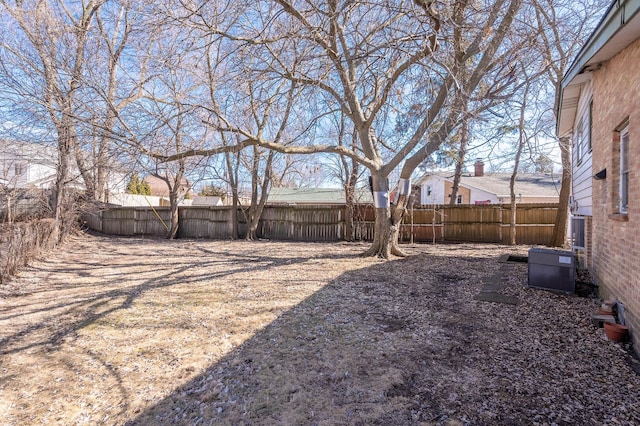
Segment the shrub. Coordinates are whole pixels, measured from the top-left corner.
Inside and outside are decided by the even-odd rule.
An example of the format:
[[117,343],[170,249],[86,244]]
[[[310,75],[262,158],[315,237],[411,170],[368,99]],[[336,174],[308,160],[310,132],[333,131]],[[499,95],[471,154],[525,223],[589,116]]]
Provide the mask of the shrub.
[[5,281],[30,261],[41,255],[42,253],[55,247],[57,242],[53,232],[54,228],[54,219],[39,219],[27,222],[23,222],[4,225],[0,230],[0,252],[2,255],[0,258],[0,284]]

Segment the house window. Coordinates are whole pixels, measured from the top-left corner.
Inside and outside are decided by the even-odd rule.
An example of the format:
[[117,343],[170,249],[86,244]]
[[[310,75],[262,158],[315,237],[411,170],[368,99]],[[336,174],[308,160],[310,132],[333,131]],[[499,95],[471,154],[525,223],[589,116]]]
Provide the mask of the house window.
[[427,188],[427,196],[431,196],[432,194],[432,189],[431,185],[428,185]]
[[463,203],[463,199],[462,195],[457,195],[457,204],[461,204]]
[[593,118],[593,101],[592,101],[590,102],[589,103],[589,136],[587,140],[587,148],[591,153],[591,136],[593,136],[592,130]]
[[25,164],[21,163],[15,163],[14,166],[15,176],[19,176],[23,175],[26,171],[26,169]]
[[574,142],[574,146],[576,158],[576,163],[580,163],[582,156],[581,148],[582,128],[582,119],[579,123]]
[[583,115],[578,123],[574,146],[575,144],[576,159],[578,164],[581,162],[585,154],[591,150],[591,124],[592,104],[591,102],[588,109]]
[[571,222],[571,244],[573,248],[581,249],[585,249],[585,219],[582,217],[572,217]]
[[628,209],[628,186],[629,178],[628,155],[629,139],[628,122],[620,130],[620,163],[619,186],[619,213],[627,213]]

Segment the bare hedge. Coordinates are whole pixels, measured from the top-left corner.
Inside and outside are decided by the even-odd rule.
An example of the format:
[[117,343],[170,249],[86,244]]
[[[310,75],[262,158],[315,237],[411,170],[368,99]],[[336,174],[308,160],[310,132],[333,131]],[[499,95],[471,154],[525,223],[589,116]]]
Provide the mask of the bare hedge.
[[53,235],[54,225],[54,219],[39,219],[26,222],[13,223],[8,225],[4,225],[0,233],[0,283],[2,283],[15,273],[19,268],[25,265],[31,260],[39,256],[44,252],[55,247],[57,243],[55,236]]

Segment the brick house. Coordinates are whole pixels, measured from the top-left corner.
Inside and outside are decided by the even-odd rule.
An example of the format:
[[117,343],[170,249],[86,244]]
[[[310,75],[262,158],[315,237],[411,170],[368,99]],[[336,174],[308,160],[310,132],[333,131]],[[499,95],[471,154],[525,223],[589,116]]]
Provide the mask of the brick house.
[[640,168],[640,146],[637,142],[640,134],[640,8],[639,1],[613,1],[606,14],[584,46],[563,79],[561,100],[558,106],[557,136],[561,138],[572,138],[572,195],[571,202],[573,246],[583,257],[600,289],[602,298],[614,298],[623,304],[624,320],[629,327],[636,348],[640,347],[640,241],[640,176],[637,172]]

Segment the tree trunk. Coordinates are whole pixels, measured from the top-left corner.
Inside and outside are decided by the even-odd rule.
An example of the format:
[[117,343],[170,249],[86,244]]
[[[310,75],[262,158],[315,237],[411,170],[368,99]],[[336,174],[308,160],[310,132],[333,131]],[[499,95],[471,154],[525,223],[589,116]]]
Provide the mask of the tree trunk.
[[465,159],[469,136],[469,119],[466,115],[468,112],[468,103],[465,103],[465,116],[462,123],[460,146],[456,161],[454,179],[452,185],[451,197],[449,201],[449,205],[455,205],[457,200],[457,196]]
[[405,180],[401,179],[398,188],[398,197],[391,213],[391,217],[390,221],[391,225],[392,238],[391,253],[396,256],[404,257],[407,254],[399,248],[399,234],[402,221],[407,209],[407,206],[410,199],[411,191],[411,185],[409,180],[407,193],[400,193],[400,186],[404,184]]
[[[232,220],[231,237],[234,240],[239,238],[238,213],[239,196],[238,191],[238,178],[237,174],[239,157],[240,153],[235,154],[236,158],[235,167],[232,161],[232,153],[227,152],[225,155],[225,159],[227,170],[227,180],[231,191],[232,201],[231,222]],[[222,139],[226,142],[226,139]]]
[[180,188],[180,185],[176,185],[171,189],[169,194],[170,202],[170,225],[167,237],[169,239],[175,239],[177,236],[179,225],[179,217],[178,196],[178,192]]
[[237,187],[232,190],[232,199],[231,222],[231,239],[235,240],[239,238],[238,213],[238,196]]
[[252,205],[249,210],[250,211],[247,223],[247,230],[245,239],[249,241],[253,241],[253,240],[257,239],[257,228],[259,224],[260,215],[258,212],[258,206]]
[[389,187],[388,178],[378,171],[372,172],[372,185],[374,201],[375,222],[374,227],[374,239],[372,245],[364,254],[366,256],[375,256],[387,259],[396,254],[394,247],[397,243],[399,228],[392,223],[391,210],[389,202]]
[[[268,196],[268,192],[271,180],[271,170],[272,158],[271,156],[267,163],[267,171],[265,175],[264,180],[261,186],[261,192],[259,200],[256,206],[252,208],[251,220],[248,228],[247,235],[252,237],[249,239],[253,240],[257,238],[257,230],[261,216],[267,201]],[[271,151],[270,156],[274,155]]]
[[98,199],[98,192],[96,186],[96,182],[92,173],[91,166],[88,165],[81,148],[77,142],[74,147],[75,159],[79,170],[85,184],[86,194],[89,200],[94,200]]
[[423,160],[433,153],[440,144],[437,142],[419,154],[414,155],[405,161],[400,174],[400,179],[397,192],[398,196],[396,202],[393,207],[390,216],[391,240],[391,254],[402,257],[407,255],[399,248],[399,239],[400,225],[405,214],[412,190],[411,177],[414,171]]
[[[356,197],[355,196],[356,184],[358,179],[360,167],[359,163],[353,158],[349,159],[341,155],[341,163],[345,178],[343,181],[343,187],[345,191],[346,210],[344,240],[351,241],[355,241],[355,232],[354,221]],[[345,117],[343,113],[341,117],[340,129],[338,138],[341,146],[345,133]],[[358,138],[358,132],[354,130],[351,134],[351,149],[355,151],[359,147]]]
[[266,204],[267,198],[268,182],[265,182],[262,191],[264,191],[261,196],[257,204],[250,207],[249,219],[247,222],[247,229],[246,240],[253,240],[258,239],[257,230],[262,213]]
[[265,165],[264,176],[260,184],[260,195],[258,199],[257,189],[259,177],[258,176],[259,155],[257,149],[254,153],[254,164],[252,190],[253,190],[250,220],[248,224],[247,236],[246,240],[253,240],[257,238],[257,230],[261,216],[267,201],[269,188],[272,179],[273,171],[273,162],[275,154],[273,151],[269,151]]
[[372,245],[364,254],[364,256],[375,256],[386,259],[391,258],[393,242],[393,238],[397,238],[397,232],[395,228],[391,226],[390,217],[390,208],[375,208],[374,239]]
[[53,234],[54,240],[59,242],[64,236],[64,230],[68,222],[67,213],[68,207],[66,197],[66,191],[69,169],[70,148],[71,144],[70,138],[71,134],[70,129],[72,125],[70,122],[71,118],[68,116],[62,116],[61,125],[57,128],[58,134],[58,158],[55,187],[53,193],[52,205],[54,213],[54,225]]
[[356,202],[355,197],[356,184],[358,172],[358,164],[354,161],[352,161],[351,172],[344,186],[346,206],[345,229],[344,239],[347,241],[354,241],[354,225],[355,203]]
[[510,205],[511,209],[510,210],[510,221],[509,244],[511,245],[516,245],[517,243],[516,216],[517,218],[516,210],[516,206],[515,195],[512,190],[512,197]]
[[7,194],[6,197],[6,202],[7,214],[6,219],[8,224],[10,224],[13,222],[12,207],[12,199],[11,195]]
[[[526,118],[525,113],[527,106],[528,94],[531,87],[528,79],[524,89],[518,124],[519,136],[518,145],[514,162],[514,169],[510,179],[510,203],[511,207],[510,220],[510,224],[509,245],[516,245],[517,241],[516,228],[516,204],[515,183],[523,150],[526,142],[525,123]],[[525,73],[525,78],[529,78]]]
[[569,203],[571,180],[570,149],[570,141],[567,137],[559,141],[559,145],[561,150],[562,168],[562,174],[561,189],[559,197],[559,204],[551,240],[549,244],[550,247],[562,247],[566,244],[567,221],[569,213]]
[[354,215],[355,213],[354,198],[352,193],[346,192],[346,197],[345,219],[345,229],[343,239],[346,241],[354,241]]

